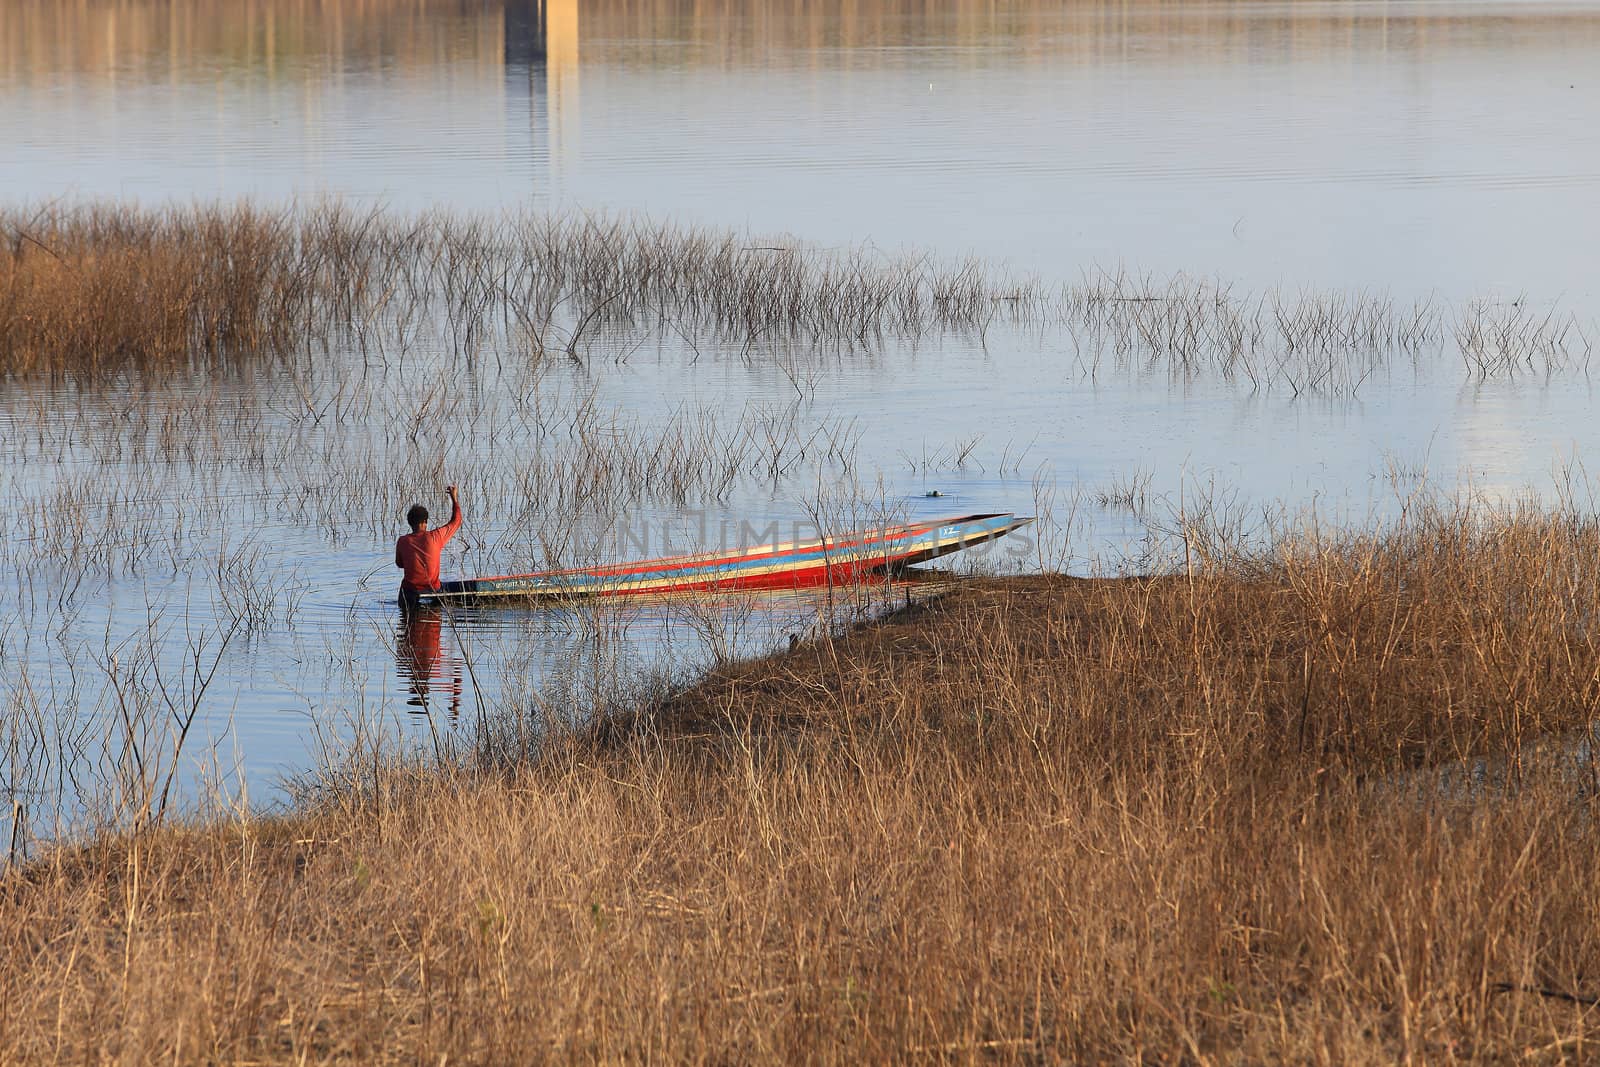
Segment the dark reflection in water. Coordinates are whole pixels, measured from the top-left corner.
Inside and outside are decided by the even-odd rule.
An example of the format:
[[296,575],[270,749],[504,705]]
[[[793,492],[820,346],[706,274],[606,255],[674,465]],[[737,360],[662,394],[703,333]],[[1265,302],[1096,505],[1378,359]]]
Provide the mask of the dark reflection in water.
[[447,623],[441,610],[434,606],[401,607],[395,648],[398,674],[410,695],[406,702],[418,715],[444,711],[452,722],[458,718],[463,690],[463,662],[448,643],[444,631]]
[[1429,52],[1461,48],[1498,53],[1593,40],[1597,13],[1592,3],[1513,0],[1386,0],[1377,4],[1320,0],[1232,0],[1187,4],[1149,0],[1085,0],[996,4],[991,0],[580,0],[305,0],[11,0],[0,8],[0,78],[43,84],[64,72],[128,81],[212,83],[220,76],[296,81],[311,73],[364,72],[408,76],[435,67],[499,78],[500,71],[557,70],[576,65],[580,46],[633,68],[725,68],[732,65],[926,67],[927,51],[937,51],[965,66],[988,69],[999,55],[1028,64],[1164,65],[1175,60],[1303,60],[1335,55]]

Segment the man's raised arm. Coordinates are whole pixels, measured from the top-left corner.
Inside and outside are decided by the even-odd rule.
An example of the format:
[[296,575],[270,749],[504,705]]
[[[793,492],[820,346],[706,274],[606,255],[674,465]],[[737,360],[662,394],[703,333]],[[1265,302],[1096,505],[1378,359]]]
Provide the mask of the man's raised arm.
[[443,528],[445,539],[451,537],[459,528],[463,520],[458,494],[457,485],[452,484],[447,486],[447,491],[452,505],[451,518]]

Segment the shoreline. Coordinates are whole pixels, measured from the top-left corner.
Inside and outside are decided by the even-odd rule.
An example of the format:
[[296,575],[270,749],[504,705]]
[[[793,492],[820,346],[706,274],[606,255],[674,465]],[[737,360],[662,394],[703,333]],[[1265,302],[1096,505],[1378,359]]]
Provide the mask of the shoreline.
[[[1423,568],[1390,585],[1379,571],[1363,613],[1359,571],[1312,593],[1300,578],[980,579],[832,638],[718,669],[630,721],[561,738],[525,765],[449,774],[409,765],[377,770],[371,789],[278,815],[225,818],[57,851],[0,880],[0,987],[15,1010],[0,1034],[0,1059],[46,1061],[96,1055],[282,1061],[393,1057],[459,1060],[987,1058],[1011,1063],[1044,1059],[1474,1059],[1561,1041],[1566,1050],[1589,1048],[1587,962],[1599,957],[1596,825],[1570,783],[1532,769],[1496,796],[1437,796],[1422,804],[1388,804],[1360,784],[1379,770],[1422,764],[1453,746],[1494,752],[1493,715],[1451,738],[1451,718],[1407,740],[1407,705],[1370,705],[1356,681],[1379,678],[1409,700],[1431,690],[1427,665],[1409,658],[1404,673],[1344,653],[1345,642],[1406,658],[1458,625],[1436,598],[1430,623],[1401,604],[1406,595],[1445,596]],[[1464,677],[1473,659],[1458,658],[1435,677]]]

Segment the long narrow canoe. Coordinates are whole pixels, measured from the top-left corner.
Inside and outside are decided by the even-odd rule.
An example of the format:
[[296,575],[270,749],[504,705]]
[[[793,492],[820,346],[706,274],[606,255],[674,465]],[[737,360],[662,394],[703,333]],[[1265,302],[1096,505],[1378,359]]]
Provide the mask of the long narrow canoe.
[[919,563],[998,538],[1033,521],[1009,513],[969,515],[860,530],[840,536],[593,567],[447,581],[437,593],[423,594],[423,600],[452,602],[493,598],[565,598],[746,590],[801,589],[849,583]]

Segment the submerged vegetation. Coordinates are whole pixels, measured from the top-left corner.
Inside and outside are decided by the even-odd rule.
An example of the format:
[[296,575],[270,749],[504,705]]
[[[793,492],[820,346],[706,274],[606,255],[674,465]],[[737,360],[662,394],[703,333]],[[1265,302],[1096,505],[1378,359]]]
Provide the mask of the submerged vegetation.
[[189,1059],[319,1062],[349,1057],[497,1061],[536,1057],[839,1062],[875,1059],[1365,1062],[1588,1058],[1597,1039],[1596,765],[1586,740],[1600,697],[1600,528],[1576,510],[1418,503],[1398,525],[1332,536],[1301,524],[1242,557],[1215,526],[1191,520],[1187,561],[1161,577],[994,579],[842,637],[824,633],[786,654],[722,669],[625,714],[578,722],[511,759],[492,728],[461,761],[419,762],[379,743],[329,767],[300,808],[272,817],[234,809],[50,853],[0,881],[0,1058],[33,1062]]
[[647,343],[729,346],[747,358],[782,358],[797,344],[814,353],[870,352],[894,340],[954,332],[983,339],[992,329],[1031,328],[1059,331],[1071,341],[1081,373],[1097,375],[1106,361],[1135,367],[1158,361],[1177,374],[1214,373],[1257,389],[1347,395],[1396,356],[1412,358],[1453,346],[1469,373],[1480,378],[1588,366],[1594,333],[1569,313],[1477,300],[1456,308],[1430,301],[1402,307],[1383,293],[1240,293],[1224,283],[1180,275],[1165,279],[1102,270],[1061,288],[1006,275],[978,261],[945,266],[929,258],[886,255],[867,247],[839,252],[739,233],[593,216],[404,214],[329,203],[311,207],[203,206],[146,210],[103,204],[0,211],[0,374],[93,380],[137,370],[240,369],[263,357],[284,361],[340,346],[355,346],[369,359],[398,359],[427,338],[469,357],[534,361],[557,356],[585,362],[601,337],[609,359],[622,359]]

